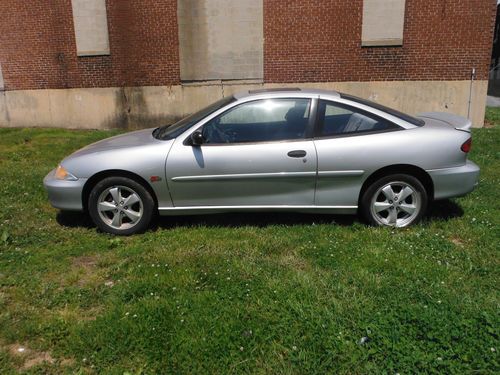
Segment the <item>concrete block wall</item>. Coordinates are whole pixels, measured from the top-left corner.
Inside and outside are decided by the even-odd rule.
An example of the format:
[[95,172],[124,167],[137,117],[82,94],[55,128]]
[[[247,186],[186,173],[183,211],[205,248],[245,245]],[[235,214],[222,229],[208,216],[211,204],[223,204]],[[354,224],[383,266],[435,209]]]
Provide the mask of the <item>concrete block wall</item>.
[[364,0],[363,5],[362,28],[362,46],[387,46],[391,45],[400,46],[403,42],[403,37],[405,13],[405,0]]
[[72,0],[72,6],[73,20],[75,32],[75,37],[78,56],[86,56],[109,55],[110,51],[107,21],[106,5],[105,0]]
[[262,0],[183,0],[178,2],[178,13],[180,52],[180,64],[181,80],[186,81],[200,80],[235,79],[263,79],[263,5]]

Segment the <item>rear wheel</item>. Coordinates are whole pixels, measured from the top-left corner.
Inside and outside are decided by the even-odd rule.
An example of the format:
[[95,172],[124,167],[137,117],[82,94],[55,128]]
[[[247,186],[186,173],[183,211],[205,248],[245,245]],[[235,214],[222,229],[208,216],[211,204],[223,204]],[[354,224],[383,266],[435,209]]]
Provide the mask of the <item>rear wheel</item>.
[[123,177],[108,177],[99,182],[91,191],[88,202],[88,210],[91,217],[94,222],[102,231],[118,235],[129,235],[141,232],[147,229],[153,216],[155,205],[154,201],[150,193],[139,183],[131,179]]
[[362,196],[361,205],[362,214],[367,221],[373,225],[384,226],[405,227],[418,222],[424,215],[427,207],[428,199],[427,193],[424,187],[420,181],[412,176],[404,174],[396,174],[381,178],[368,187]]

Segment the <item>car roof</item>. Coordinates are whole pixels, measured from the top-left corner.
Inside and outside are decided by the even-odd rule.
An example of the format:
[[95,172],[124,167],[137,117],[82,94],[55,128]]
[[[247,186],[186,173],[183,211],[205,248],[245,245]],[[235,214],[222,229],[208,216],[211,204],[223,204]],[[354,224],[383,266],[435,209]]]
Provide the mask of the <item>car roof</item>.
[[256,96],[266,96],[267,93],[271,96],[277,96],[293,94],[314,95],[319,95],[317,96],[325,95],[329,96],[340,97],[340,93],[332,90],[315,89],[311,89],[293,88],[276,88],[260,89],[243,91],[238,93],[234,94],[234,98],[238,100]]

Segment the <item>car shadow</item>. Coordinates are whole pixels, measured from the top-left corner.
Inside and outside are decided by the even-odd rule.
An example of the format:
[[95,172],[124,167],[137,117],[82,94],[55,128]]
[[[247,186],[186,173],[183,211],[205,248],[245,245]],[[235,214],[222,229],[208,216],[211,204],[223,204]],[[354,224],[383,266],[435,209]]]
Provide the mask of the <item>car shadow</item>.
[[[152,226],[153,231],[159,228],[192,227],[200,226],[213,227],[236,227],[249,226],[264,227],[272,225],[287,225],[291,226],[296,225],[331,224],[346,226],[351,225],[359,219],[354,215],[309,214],[293,213],[274,213],[270,212],[246,213],[243,212],[239,213],[228,213],[197,215],[175,216],[158,216]],[[72,228],[78,227],[85,228],[91,228],[95,227],[90,217],[87,213],[66,211],[60,211],[56,216],[57,223],[62,226]]]
[[[247,226],[264,227],[274,225],[283,225],[290,226],[299,225],[332,224],[342,226],[350,226],[356,222],[360,222],[360,219],[355,215],[312,214],[285,212],[244,212],[240,213],[229,213],[198,215],[180,216],[159,216],[153,225],[151,230],[157,230],[158,228],[169,229],[179,227],[195,227],[199,226],[212,227],[240,227]],[[462,208],[455,202],[451,200],[441,200],[433,203],[429,209],[426,219],[426,221],[440,220],[448,220],[463,216],[464,212]],[[95,226],[87,213],[77,212],[60,211],[56,216],[56,220],[61,226],[73,228],[73,227],[92,228]]]
[[262,212],[254,213],[244,212],[240,213],[227,213],[204,215],[176,216],[159,216],[156,222],[156,227],[163,228],[186,227],[204,226],[207,227],[242,227],[246,226],[261,227],[276,225],[292,226],[297,225],[331,224],[343,226],[347,226],[351,225],[359,219],[354,215],[309,214],[295,213]]
[[[159,216],[153,229],[162,228],[189,227],[199,226],[214,227],[238,227],[247,226],[264,227],[274,225],[285,225],[289,226],[298,225],[331,224],[342,226],[350,226],[356,222],[364,222],[356,215],[318,214],[265,212],[255,212],[250,213],[231,213],[204,215],[180,216]],[[424,222],[436,220],[448,220],[463,216],[464,212],[462,208],[455,202],[449,199],[434,202],[429,209]]]
[[448,220],[464,216],[464,212],[461,206],[457,204],[454,200],[448,199],[443,200],[434,201],[429,208],[427,215],[427,220]]
[[56,216],[56,220],[58,224],[65,227],[74,228],[78,227],[85,228],[91,228],[95,227],[95,226],[90,217],[86,212],[63,211],[59,211]]

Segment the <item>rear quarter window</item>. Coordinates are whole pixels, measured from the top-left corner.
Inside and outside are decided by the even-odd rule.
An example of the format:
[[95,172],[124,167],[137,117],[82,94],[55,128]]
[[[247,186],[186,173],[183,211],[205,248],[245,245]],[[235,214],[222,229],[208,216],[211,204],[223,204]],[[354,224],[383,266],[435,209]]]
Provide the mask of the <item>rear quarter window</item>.
[[319,123],[319,137],[324,137],[350,135],[390,131],[393,130],[401,130],[402,128],[395,124],[383,118],[353,107],[339,103],[321,100],[318,109]]
[[402,120],[412,124],[416,126],[422,126],[426,123],[420,119],[404,113],[396,110],[368,100],[346,94],[340,94],[341,98],[349,100],[358,103],[363,104],[387,113]]

